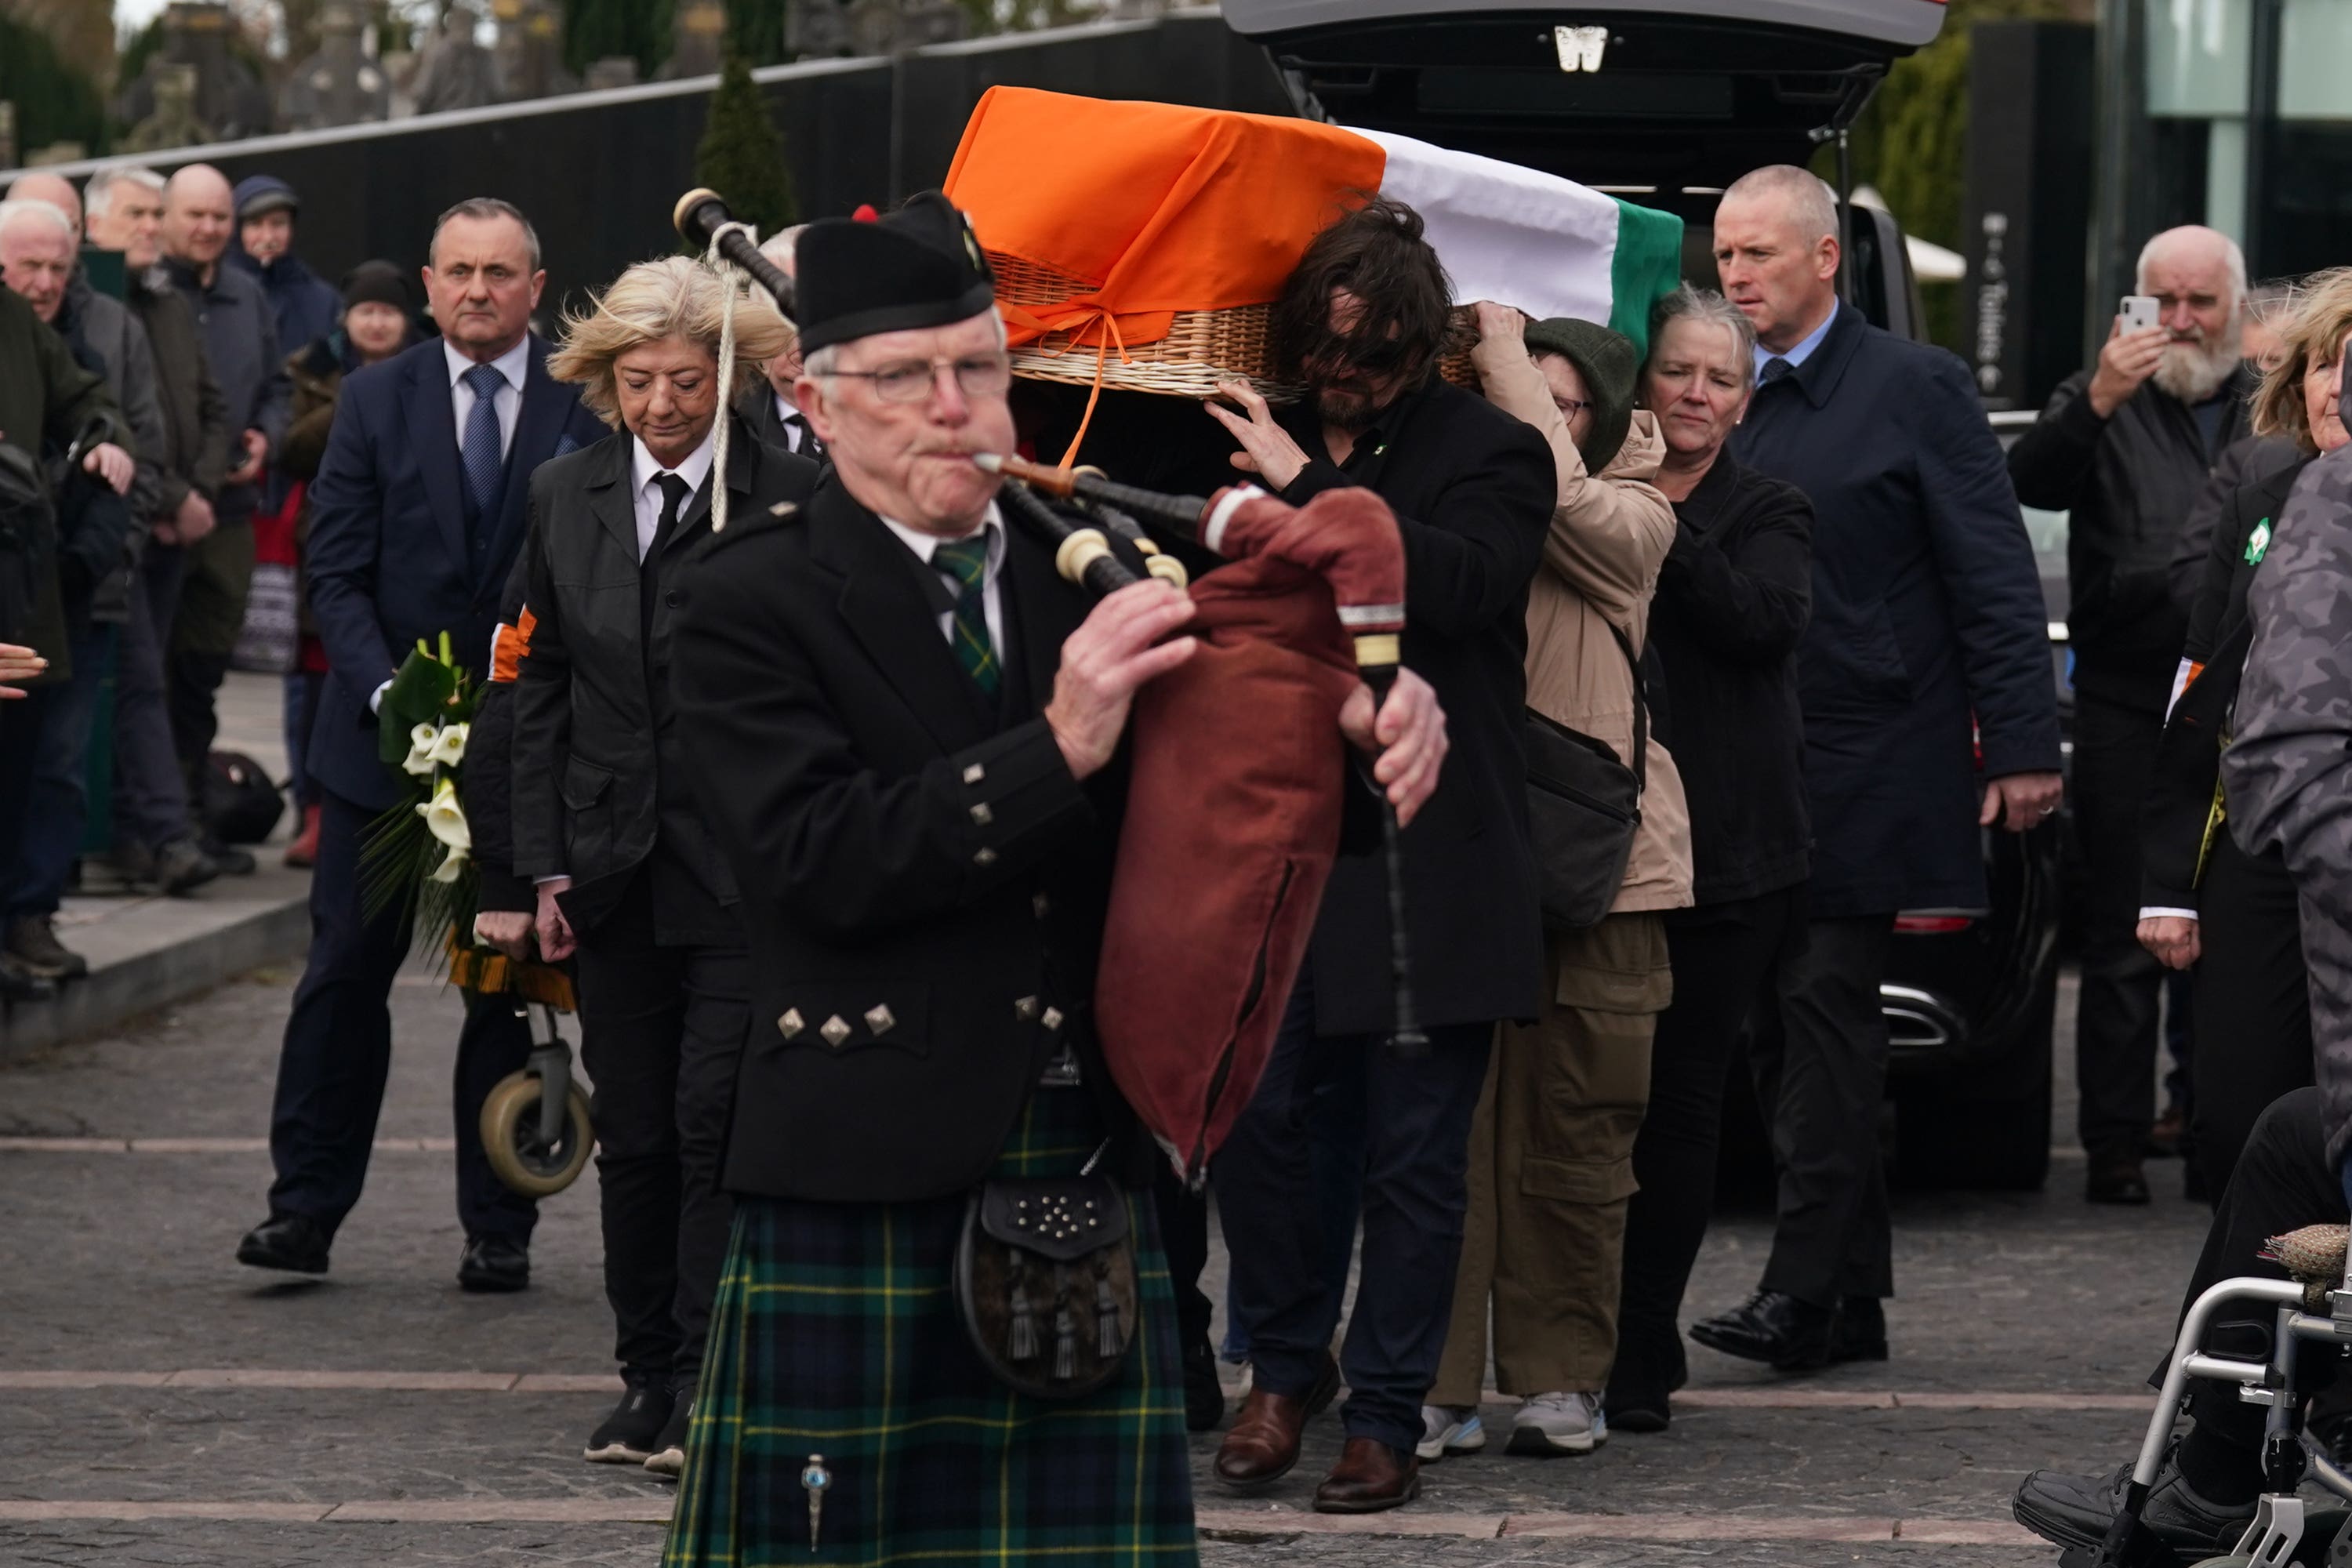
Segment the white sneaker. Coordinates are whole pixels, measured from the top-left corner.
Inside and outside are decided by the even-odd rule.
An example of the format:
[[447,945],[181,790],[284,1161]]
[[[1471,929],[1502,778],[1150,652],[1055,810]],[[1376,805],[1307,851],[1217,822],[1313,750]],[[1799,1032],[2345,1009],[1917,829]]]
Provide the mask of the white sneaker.
[[1476,1407],[1454,1407],[1423,1405],[1424,1434],[1414,1451],[1422,1461],[1434,1462],[1447,1456],[1478,1452],[1486,1447],[1486,1436]]
[[1607,1441],[1608,1432],[1600,1394],[1571,1392],[1538,1394],[1525,1400],[1514,1416],[1507,1452],[1524,1455],[1587,1455]]

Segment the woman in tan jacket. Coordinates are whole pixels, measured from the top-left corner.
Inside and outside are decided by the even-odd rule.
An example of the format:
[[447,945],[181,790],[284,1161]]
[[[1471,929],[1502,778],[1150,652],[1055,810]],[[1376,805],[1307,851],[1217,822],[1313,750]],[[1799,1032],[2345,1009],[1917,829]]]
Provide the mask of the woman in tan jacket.
[[[1647,745],[1646,792],[1624,881],[1608,916],[1589,930],[1549,933],[1547,1013],[1531,1026],[1504,1025],[1471,1137],[1469,1211],[1444,1361],[1424,1412],[1423,1460],[1485,1447],[1476,1408],[1486,1360],[1489,1300],[1497,1384],[1521,1400],[1507,1444],[1514,1454],[1589,1453],[1608,1436],[1601,1399],[1614,1358],[1620,1262],[1633,1179],[1630,1156],[1648,1098],[1651,1035],[1672,994],[1663,911],[1690,904],[1692,868],[1687,808],[1674,761],[1653,735]],[[1556,456],[1559,498],[1528,605],[1527,703],[1550,720],[1603,742],[1630,767],[1638,687],[1634,664],[1645,644],[1650,600],[1677,526],[1671,505],[1653,483],[1665,450],[1654,415],[1633,408],[1639,354],[1633,342],[1603,327],[1566,318],[1529,324],[1518,311],[1482,302],[1475,362],[1488,400],[1543,431]]]

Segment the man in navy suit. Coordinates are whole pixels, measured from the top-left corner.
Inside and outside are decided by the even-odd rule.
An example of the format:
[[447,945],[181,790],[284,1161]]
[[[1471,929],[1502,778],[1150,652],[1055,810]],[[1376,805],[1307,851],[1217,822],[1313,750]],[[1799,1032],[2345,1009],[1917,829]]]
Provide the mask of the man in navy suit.
[[[547,349],[528,329],[544,282],[538,238],[522,214],[506,202],[478,197],[452,206],[437,223],[423,279],[441,336],[346,379],[311,497],[308,591],[331,667],[307,763],[322,795],[321,826],[310,904],[313,941],[285,1035],[273,1112],[270,1216],[240,1242],[238,1261],[260,1268],[323,1274],[334,1233],[362,1192],[390,1059],[389,988],[410,944],[405,921],[362,916],[361,845],[369,824],[404,794],[379,756],[375,708],[406,649],[447,632],[463,662],[486,675],[502,589],[524,538],[530,475],[541,462],[602,438],[602,425],[544,370]],[[522,1289],[536,1205],[503,1187],[488,1167],[478,1133],[478,1109],[491,1087],[526,1062],[529,1033],[504,1001],[469,998],[455,1068],[458,1209],[467,1238],[457,1277],[467,1290]]]

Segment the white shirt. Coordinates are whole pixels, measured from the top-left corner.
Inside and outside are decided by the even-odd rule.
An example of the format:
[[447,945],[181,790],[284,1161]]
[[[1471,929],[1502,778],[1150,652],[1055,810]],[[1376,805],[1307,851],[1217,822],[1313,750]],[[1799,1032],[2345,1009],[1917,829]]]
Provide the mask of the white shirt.
[[[1006,549],[1006,530],[995,502],[991,502],[982,525],[987,531],[988,546],[982,588],[984,616],[1000,671],[1010,668],[1003,631],[1001,583]],[[939,544],[950,542],[913,530],[885,517],[879,520],[928,567]],[[952,608],[937,616],[940,634],[952,645],[954,640]],[[958,587],[950,574],[943,572],[938,574],[943,583]]]
[[715,459],[716,420],[700,443],[675,469],[664,469],[639,438],[632,437],[633,499],[639,562],[644,562],[655,541],[665,497],[657,480],[664,472],[675,472],[688,482],[691,493],[698,493],[709,475]]
[[771,391],[785,437],[786,448],[796,454],[804,454],[811,434],[800,411],[781,393],[775,393]]
[[[529,340],[528,333],[509,351],[489,363],[503,376],[505,384],[492,395],[500,431],[500,453],[502,460],[509,450],[519,419],[520,388],[527,375]],[[443,345],[450,383],[453,415],[460,446],[475,401],[475,392],[463,377],[478,363],[461,354],[445,337]]]

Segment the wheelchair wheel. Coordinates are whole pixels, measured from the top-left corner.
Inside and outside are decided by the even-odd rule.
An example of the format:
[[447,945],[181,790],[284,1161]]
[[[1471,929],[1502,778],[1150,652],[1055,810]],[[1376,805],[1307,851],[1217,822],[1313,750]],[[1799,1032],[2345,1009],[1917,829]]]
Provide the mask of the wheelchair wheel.
[[572,1184],[585,1167],[593,1147],[587,1094],[576,1084],[570,1089],[568,1111],[562,1130],[552,1145],[542,1142],[539,1134],[541,1079],[520,1070],[500,1081],[485,1100],[478,1123],[488,1160],[500,1182],[520,1194],[535,1198],[549,1197]]

